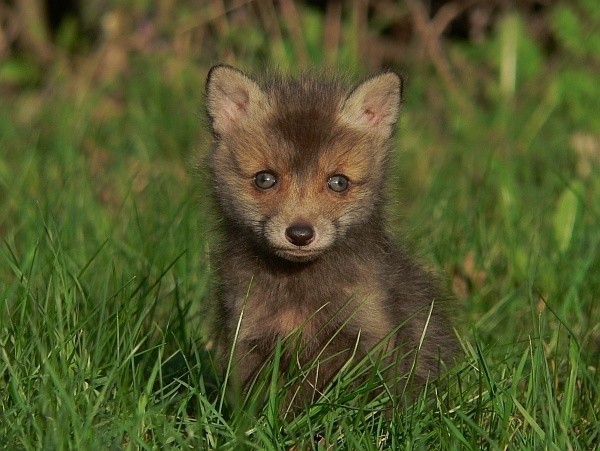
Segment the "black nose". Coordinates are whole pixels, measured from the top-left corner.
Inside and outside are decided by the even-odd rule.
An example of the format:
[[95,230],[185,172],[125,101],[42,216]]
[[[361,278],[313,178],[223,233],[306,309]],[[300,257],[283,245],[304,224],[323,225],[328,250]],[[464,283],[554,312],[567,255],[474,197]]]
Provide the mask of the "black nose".
[[289,242],[297,246],[305,246],[312,242],[314,238],[314,230],[310,224],[304,223],[296,223],[287,228],[285,232],[285,236]]

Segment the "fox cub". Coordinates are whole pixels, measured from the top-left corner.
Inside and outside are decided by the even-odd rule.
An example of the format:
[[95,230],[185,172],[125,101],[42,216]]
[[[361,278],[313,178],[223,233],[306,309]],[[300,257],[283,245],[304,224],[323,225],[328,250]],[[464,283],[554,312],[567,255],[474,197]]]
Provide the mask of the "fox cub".
[[358,361],[376,347],[396,376],[410,374],[420,382],[437,375],[441,360],[449,360],[454,351],[455,343],[442,308],[443,301],[434,279],[393,243],[385,230],[384,209],[388,160],[401,101],[402,79],[392,71],[373,76],[349,91],[340,78],[307,75],[291,78],[273,74],[256,81],[233,67],[219,64],[211,69],[206,84],[206,104],[214,139],[209,161],[214,193],[221,218],[224,237],[217,263],[220,286],[220,360],[225,368],[231,352],[236,383],[246,389],[282,339],[294,336],[296,345],[285,347],[280,364],[284,371],[311,366],[305,377],[304,403],[313,400],[349,360]]

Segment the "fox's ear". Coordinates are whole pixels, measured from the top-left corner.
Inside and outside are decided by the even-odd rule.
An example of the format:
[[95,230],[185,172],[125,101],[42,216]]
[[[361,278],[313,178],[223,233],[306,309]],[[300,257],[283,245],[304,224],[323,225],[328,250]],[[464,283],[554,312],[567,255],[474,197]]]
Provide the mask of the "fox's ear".
[[227,65],[218,65],[212,67],[208,75],[206,85],[206,102],[208,114],[211,119],[214,131],[219,134],[227,133],[248,119],[260,114],[260,110],[264,111],[268,104],[267,96],[257,83],[248,77],[241,71]]
[[402,78],[394,72],[386,72],[369,79],[360,84],[351,92],[342,105],[341,112],[341,119],[351,126],[366,129],[385,137],[390,137],[398,117],[402,95],[403,83]]

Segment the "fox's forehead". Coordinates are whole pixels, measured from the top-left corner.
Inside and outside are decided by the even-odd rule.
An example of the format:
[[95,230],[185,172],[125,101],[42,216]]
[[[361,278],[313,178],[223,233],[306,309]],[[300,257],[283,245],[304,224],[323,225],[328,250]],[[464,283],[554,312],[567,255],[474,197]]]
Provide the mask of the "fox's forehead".
[[353,148],[360,139],[357,132],[344,125],[340,124],[336,112],[319,109],[306,109],[298,108],[279,112],[271,118],[269,125],[270,134],[273,138],[269,144],[270,148],[275,145],[277,154],[286,164],[289,168],[301,171],[306,170],[313,170],[316,165],[325,158],[329,162]]
[[295,124],[297,129],[304,127],[318,127],[319,131],[325,125],[331,125],[337,112],[347,93],[344,85],[337,79],[318,80],[308,75],[297,79],[272,78],[263,86],[271,102],[273,125],[282,130],[291,130]]
[[274,114],[270,117],[269,124],[270,131],[278,137],[292,145],[302,148],[316,148],[330,141],[335,134],[338,125],[335,111],[323,108],[315,108],[298,106],[294,108],[288,107],[274,110]]
[[323,82],[308,78],[296,80],[284,80],[273,79],[265,88],[271,101],[272,110],[267,125],[272,136],[286,148],[286,161],[293,166],[305,166],[315,161],[318,156],[325,152],[334,150],[332,146],[339,136],[344,134],[344,128],[339,122],[338,118],[340,106],[346,95],[346,90],[342,84],[334,80]]

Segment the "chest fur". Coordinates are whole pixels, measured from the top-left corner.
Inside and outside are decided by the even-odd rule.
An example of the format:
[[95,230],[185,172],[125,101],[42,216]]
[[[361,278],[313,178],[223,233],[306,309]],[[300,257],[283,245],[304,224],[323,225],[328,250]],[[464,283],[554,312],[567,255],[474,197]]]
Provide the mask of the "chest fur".
[[303,345],[312,348],[321,346],[335,334],[343,335],[348,342],[358,339],[367,347],[372,347],[385,337],[393,327],[386,306],[388,293],[374,277],[365,277],[356,279],[352,282],[344,279],[329,278],[326,282],[304,277],[273,277],[258,273],[248,278],[246,289],[242,289],[245,284],[241,282],[232,300],[234,314],[234,319],[236,325],[241,314],[241,320],[238,339],[244,341],[273,341],[293,336],[300,338]]

